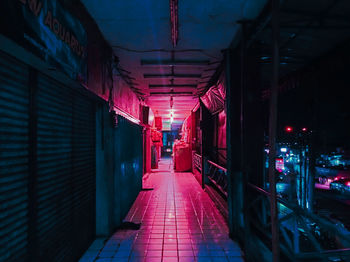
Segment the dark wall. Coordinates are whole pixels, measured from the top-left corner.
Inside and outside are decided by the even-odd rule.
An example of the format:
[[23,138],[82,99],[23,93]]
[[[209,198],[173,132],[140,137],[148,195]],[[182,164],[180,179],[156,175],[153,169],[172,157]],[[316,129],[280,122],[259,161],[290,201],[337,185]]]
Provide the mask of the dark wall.
[[112,64],[112,59],[113,51],[102,35],[95,21],[91,17],[82,3],[77,0],[72,1],[70,0],[62,0],[63,5],[77,18],[80,20],[87,32],[88,40],[87,50],[88,62],[88,78],[87,87],[92,91],[107,100],[110,95],[110,91],[113,87]]
[[107,101],[130,114],[136,118],[139,118],[139,108],[140,102],[137,96],[126,82],[119,76],[113,76],[113,67],[118,64],[115,57],[112,49],[108,42],[105,40],[96,23],[89,14],[82,3],[78,0],[73,1],[69,0],[62,0],[66,8],[76,17],[80,20],[87,32],[88,42],[87,47],[88,75],[87,88]]

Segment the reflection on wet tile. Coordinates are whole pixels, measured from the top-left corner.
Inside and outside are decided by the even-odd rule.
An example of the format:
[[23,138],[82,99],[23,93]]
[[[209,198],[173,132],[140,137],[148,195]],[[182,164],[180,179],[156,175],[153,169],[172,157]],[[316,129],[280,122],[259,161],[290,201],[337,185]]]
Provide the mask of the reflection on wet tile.
[[101,247],[100,252],[96,255],[93,260],[83,260],[87,261],[140,261],[144,262],[163,261],[167,262],[178,261],[201,261],[205,262],[224,261],[231,261],[238,262],[243,260],[239,246],[228,237],[228,228],[220,214],[209,197],[201,188],[191,173],[176,173],[168,170],[171,165],[170,160],[162,160],[158,171],[149,175],[144,182],[144,188],[154,188],[154,191],[142,191],[129,212],[125,220],[137,223],[142,223],[140,231],[122,230],[116,232],[106,243],[103,248],[100,242],[94,244],[93,248]]

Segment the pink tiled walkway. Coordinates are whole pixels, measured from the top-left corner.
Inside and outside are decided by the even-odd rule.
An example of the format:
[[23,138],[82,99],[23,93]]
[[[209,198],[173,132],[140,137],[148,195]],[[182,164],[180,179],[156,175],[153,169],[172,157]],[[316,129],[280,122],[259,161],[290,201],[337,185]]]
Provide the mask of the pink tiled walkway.
[[[239,246],[228,238],[228,229],[222,217],[207,194],[201,188],[191,173],[173,173],[170,160],[162,160],[158,171],[150,174],[144,181],[144,188],[153,188],[154,190],[141,192],[128,214],[125,220],[137,223],[142,223],[141,229],[137,231],[127,230],[118,231],[110,238],[92,261],[187,261],[243,261]],[[86,254],[81,261],[87,261],[88,257]]]

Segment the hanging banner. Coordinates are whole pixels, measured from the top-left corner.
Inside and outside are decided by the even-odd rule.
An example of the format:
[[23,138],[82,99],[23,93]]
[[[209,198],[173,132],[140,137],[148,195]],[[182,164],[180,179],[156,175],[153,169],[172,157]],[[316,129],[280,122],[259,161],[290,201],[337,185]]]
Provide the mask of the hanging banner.
[[210,88],[201,98],[201,99],[203,103],[212,114],[215,114],[221,112],[225,107],[225,96],[223,89],[224,89],[224,85],[223,84],[219,84]]
[[60,70],[67,74],[72,78],[81,82],[86,83],[87,77],[87,56],[86,52],[87,42],[87,34],[84,28],[80,22],[62,7],[58,0],[1,0],[0,7],[0,33],[10,38],[25,48],[34,53],[47,62],[52,68]]
[[212,114],[216,114],[220,112],[225,109],[226,90],[223,79],[224,79],[223,73],[216,84],[216,85],[211,87],[204,95],[200,97],[201,100],[206,107]]

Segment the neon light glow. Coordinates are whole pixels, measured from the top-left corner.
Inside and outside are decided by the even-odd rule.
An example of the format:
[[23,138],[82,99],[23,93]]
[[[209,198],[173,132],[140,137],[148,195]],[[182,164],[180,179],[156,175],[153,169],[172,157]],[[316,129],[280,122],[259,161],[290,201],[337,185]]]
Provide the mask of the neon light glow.
[[115,106],[114,105],[114,110],[116,114],[124,117],[130,121],[134,123],[139,124],[140,122],[141,121],[130,114],[126,112]]
[[290,133],[291,132],[293,131],[293,127],[289,126],[286,126],[285,129],[285,131]]

